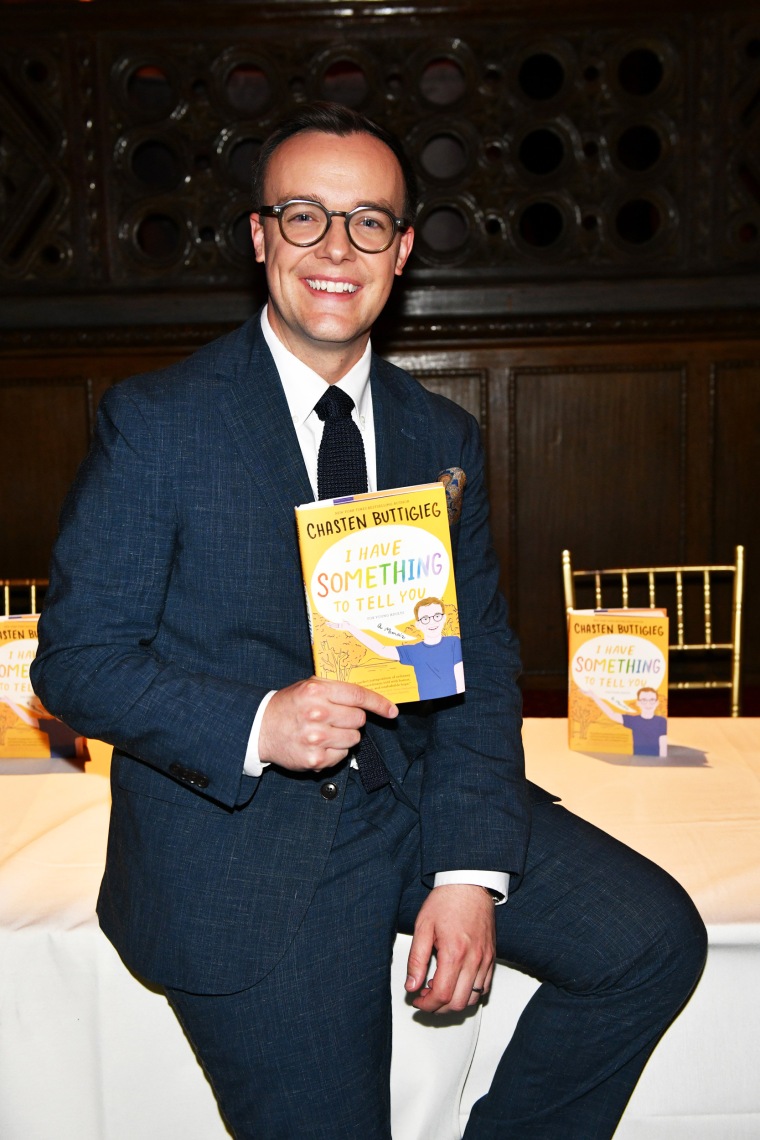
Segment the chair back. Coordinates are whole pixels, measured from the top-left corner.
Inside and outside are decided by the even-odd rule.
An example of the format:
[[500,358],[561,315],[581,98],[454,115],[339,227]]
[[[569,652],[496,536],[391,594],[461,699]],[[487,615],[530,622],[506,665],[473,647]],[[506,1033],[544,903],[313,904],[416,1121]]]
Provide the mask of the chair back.
[[3,615],[7,617],[13,614],[24,613],[35,614],[39,613],[38,602],[41,600],[37,591],[44,592],[48,585],[48,580],[42,578],[20,579],[9,579],[0,579],[3,596]]
[[[563,588],[566,610],[578,608],[576,598],[581,588],[590,596],[592,608],[666,608],[671,618],[670,653],[727,658],[730,664],[729,676],[706,679],[670,679],[668,688],[673,689],[730,689],[730,716],[740,716],[741,691],[742,618],[744,579],[744,546],[736,545],[734,564],[599,568],[591,570],[573,568],[570,551],[562,551]],[[726,637],[716,638],[714,627],[720,618],[715,612],[715,593],[719,583],[723,585],[727,578],[731,585],[730,616],[726,622]]]

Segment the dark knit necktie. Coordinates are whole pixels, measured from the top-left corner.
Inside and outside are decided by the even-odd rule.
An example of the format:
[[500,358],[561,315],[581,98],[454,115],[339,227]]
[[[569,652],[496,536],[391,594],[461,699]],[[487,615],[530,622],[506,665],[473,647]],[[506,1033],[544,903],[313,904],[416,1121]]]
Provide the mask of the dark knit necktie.
[[[354,404],[350,396],[333,384],[326,391],[315,406],[315,411],[324,424],[323,433],[318,455],[318,499],[331,499],[366,492],[368,488],[366,462],[362,436],[351,416]],[[365,791],[372,792],[388,784],[390,780],[388,771],[377,749],[364,731],[356,752],[356,758],[360,776]]]
[[318,455],[318,499],[328,499],[366,492],[368,488],[364,446],[361,434],[351,415],[355,403],[349,395],[335,385],[330,385],[315,406],[315,411],[324,424],[323,434]]

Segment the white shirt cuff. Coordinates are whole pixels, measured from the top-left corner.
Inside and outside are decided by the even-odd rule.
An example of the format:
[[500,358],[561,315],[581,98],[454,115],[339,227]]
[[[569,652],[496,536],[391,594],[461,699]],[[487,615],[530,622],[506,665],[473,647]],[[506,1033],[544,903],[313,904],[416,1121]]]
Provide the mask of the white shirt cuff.
[[263,773],[264,769],[269,766],[267,762],[262,762],[259,755],[258,747],[261,724],[267,705],[277,690],[272,690],[266,694],[260,703],[256,713],[249,737],[243,767],[244,774],[254,777],[260,777]]
[[486,871],[455,870],[457,871],[437,872],[434,877],[434,887],[456,884],[461,885],[478,885],[495,892],[502,897],[495,899],[497,906],[507,901],[509,885],[509,873]]

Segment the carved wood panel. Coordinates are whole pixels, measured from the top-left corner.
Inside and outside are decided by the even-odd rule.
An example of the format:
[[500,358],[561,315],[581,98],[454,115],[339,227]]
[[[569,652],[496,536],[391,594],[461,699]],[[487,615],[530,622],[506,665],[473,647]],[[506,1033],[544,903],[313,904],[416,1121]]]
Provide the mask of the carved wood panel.
[[743,7],[709,13],[682,2],[654,15],[610,11],[573,17],[562,3],[537,15],[528,5],[421,7],[414,20],[396,4],[328,16],[319,4],[186,4],[182,26],[162,20],[149,5],[16,5],[4,11],[6,28],[0,50],[3,179],[0,200],[0,289],[55,293],[102,287],[108,290],[261,287],[253,271],[247,221],[251,161],[279,114],[305,100],[328,97],[365,111],[398,131],[414,160],[424,195],[410,277],[415,285],[477,281],[482,285],[519,280],[741,273],[760,263],[760,25]]

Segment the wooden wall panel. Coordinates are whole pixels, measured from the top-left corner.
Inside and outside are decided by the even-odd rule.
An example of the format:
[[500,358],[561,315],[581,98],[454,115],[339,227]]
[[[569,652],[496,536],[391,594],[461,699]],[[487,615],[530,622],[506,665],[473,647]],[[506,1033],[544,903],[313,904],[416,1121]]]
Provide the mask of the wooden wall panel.
[[514,493],[516,508],[516,592],[512,600],[520,616],[518,631],[525,645],[526,668],[543,672],[556,668],[557,644],[564,640],[564,617],[560,573],[560,551],[568,546],[583,565],[629,564],[644,556],[659,563],[679,559],[683,548],[684,487],[683,482],[685,379],[683,372],[666,366],[622,365],[581,366],[566,371],[549,367],[516,370],[513,380],[515,407]]
[[760,353],[752,359],[723,358],[714,366],[714,469],[712,517],[714,535],[713,548],[717,559],[729,558],[737,542],[745,545],[747,586],[744,613],[745,657],[748,669],[755,670],[760,642],[760,483]]
[[91,387],[83,376],[60,382],[41,376],[14,382],[0,382],[0,422],[3,426],[0,450],[0,484],[3,500],[0,533],[0,577],[46,576],[51,544],[57,529],[57,517],[62,499],[87,449],[91,401]]

